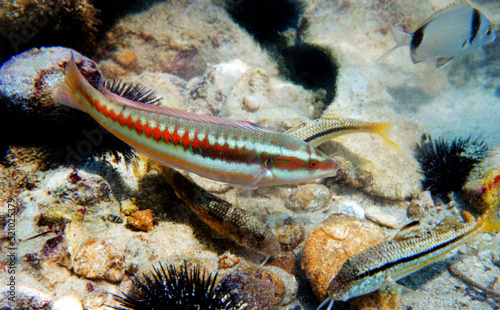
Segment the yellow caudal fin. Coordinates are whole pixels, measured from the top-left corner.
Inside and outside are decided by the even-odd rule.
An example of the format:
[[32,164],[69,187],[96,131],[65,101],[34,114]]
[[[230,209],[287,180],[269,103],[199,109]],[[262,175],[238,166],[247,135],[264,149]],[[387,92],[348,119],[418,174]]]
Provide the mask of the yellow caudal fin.
[[402,151],[400,147],[394,142],[387,137],[388,132],[392,129],[393,125],[392,123],[386,122],[381,122],[377,123],[373,123],[373,133],[377,134],[378,135],[392,148],[400,152]]
[[500,198],[496,199],[495,203],[482,215],[481,219],[484,223],[483,224],[483,230],[487,232],[500,232]]
[[83,110],[82,106],[83,104],[81,100],[77,94],[81,92],[84,87],[92,87],[88,82],[81,74],[75,63],[74,58],[72,53],[70,60],[67,65],[64,81],[53,91],[52,96],[53,100],[59,103],[78,110]]

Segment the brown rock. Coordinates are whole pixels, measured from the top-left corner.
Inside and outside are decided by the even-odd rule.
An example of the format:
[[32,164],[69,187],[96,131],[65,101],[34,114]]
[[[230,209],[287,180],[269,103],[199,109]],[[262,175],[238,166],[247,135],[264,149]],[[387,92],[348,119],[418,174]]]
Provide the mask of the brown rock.
[[248,305],[246,309],[250,310],[261,309],[278,309],[284,300],[286,293],[286,288],[284,283],[277,275],[270,271],[261,267],[254,265],[241,265],[234,271],[225,277],[225,285],[231,288],[233,292],[238,290],[238,293]]
[[321,300],[327,297],[326,290],[331,280],[337,273],[345,261],[352,256],[374,245],[385,241],[385,236],[380,227],[366,220],[342,214],[335,214],[326,220],[316,229],[309,234],[303,252],[301,264],[314,291],[317,297]]
[[114,56],[115,61],[121,65],[122,66],[128,69],[134,69],[137,65],[137,57],[135,53],[133,51],[129,50],[121,50],[123,51],[116,52]]
[[152,230],[153,228],[153,217],[152,212],[149,208],[145,210],[137,211],[133,213],[130,217],[127,218],[127,224],[138,230],[145,231],[147,232]]
[[124,258],[121,252],[120,252],[109,243],[103,240],[91,239],[84,243],[73,259],[73,269],[76,274],[91,279],[102,279],[113,283],[121,281],[124,275]]

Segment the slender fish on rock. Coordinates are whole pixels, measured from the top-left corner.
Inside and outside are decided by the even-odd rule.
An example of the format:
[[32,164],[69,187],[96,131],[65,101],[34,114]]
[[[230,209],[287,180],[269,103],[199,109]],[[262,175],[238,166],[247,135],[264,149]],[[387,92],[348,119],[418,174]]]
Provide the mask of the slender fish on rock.
[[171,108],[155,106],[129,100],[111,92],[100,83],[98,90],[84,78],[76,66],[72,57],[68,64],[64,81],[53,93],[53,99],[57,102],[86,112],[105,128],[113,134],[158,163],[168,166],[190,171],[207,178],[232,184],[254,187],[303,182],[314,179],[335,176],[339,167],[332,159],[311,145],[295,137],[248,122],[201,115]]
[[220,234],[233,240],[241,245],[259,252],[267,256],[275,254],[280,251],[280,245],[270,227],[246,211],[208,192],[193,182],[192,180],[171,168],[159,167],[159,169],[169,182],[174,189],[178,197],[185,202],[196,215],[205,223]]
[[347,260],[330,283],[327,292],[329,296],[318,308],[318,310],[329,302],[328,310],[332,309],[333,301],[345,301],[351,298],[367,294],[380,289],[385,292],[395,286],[394,282],[413,273],[430,264],[444,259],[451,255],[451,252],[478,234],[485,232],[500,232],[500,202],[496,202],[484,213],[479,220],[473,220],[465,223],[456,221],[456,217],[450,217],[445,219],[433,229],[428,231],[421,231],[417,229],[419,222],[414,221],[403,227],[393,240],[384,242],[371,247],[355,255]]

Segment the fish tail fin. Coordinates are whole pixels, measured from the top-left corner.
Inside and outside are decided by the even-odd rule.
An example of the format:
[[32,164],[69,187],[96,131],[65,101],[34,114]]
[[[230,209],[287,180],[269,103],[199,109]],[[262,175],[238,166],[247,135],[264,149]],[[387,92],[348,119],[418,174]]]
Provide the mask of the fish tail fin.
[[410,44],[412,35],[403,31],[401,31],[397,29],[393,26],[391,24],[391,32],[394,38],[397,43],[396,45],[376,60],[376,62],[381,62],[385,60],[392,52],[400,47]]
[[486,212],[482,215],[481,220],[484,221],[483,228],[484,231],[489,232],[500,232],[500,197],[498,197],[495,202]]
[[398,151],[402,151],[400,147],[394,142],[387,137],[387,135],[391,130],[393,126],[393,124],[389,122],[381,122],[379,123],[375,123],[373,129],[373,133],[374,133],[378,135],[392,148]]
[[88,87],[92,87],[88,82],[82,75],[77,67],[75,63],[73,53],[67,66],[66,71],[63,82],[53,91],[52,95],[52,99],[57,102],[72,108],[84,111],[83,107],[83,103],[82,99],[77,95],[84,89]]

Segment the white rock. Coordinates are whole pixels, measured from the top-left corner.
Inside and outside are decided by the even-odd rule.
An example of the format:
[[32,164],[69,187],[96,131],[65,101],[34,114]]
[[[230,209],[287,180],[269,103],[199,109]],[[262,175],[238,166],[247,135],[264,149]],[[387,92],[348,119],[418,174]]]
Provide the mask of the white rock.
[[59,299],[52,305],[51,310],[83,310],[83,306],[81,302],[76,298],[72,296],[65,296]]

